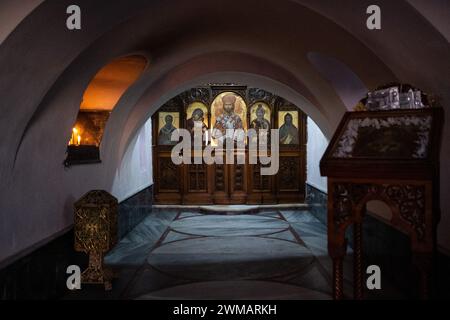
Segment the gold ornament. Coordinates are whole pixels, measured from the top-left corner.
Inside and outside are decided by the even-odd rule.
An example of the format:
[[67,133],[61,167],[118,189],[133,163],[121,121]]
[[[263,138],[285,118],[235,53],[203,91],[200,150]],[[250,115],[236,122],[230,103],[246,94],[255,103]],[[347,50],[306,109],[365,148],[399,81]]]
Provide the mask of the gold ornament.
[[361,102],[360,102],[354,107],[354,111],[366,111],[367,109],[363,103]]
[[91,283],[104,284],[106,290],[112,290],[112,280],[113,272],[108,268],[104,268],[103,261],[104,254],[110,250],[117,242],[117,226],[118,204],[117,199],[104,190],[95,190],[87,193],[79,200],[74,204],[75,212],[74,222],[75,240],[75,250],[89,254],[89,266],[82,274],[82,283]]

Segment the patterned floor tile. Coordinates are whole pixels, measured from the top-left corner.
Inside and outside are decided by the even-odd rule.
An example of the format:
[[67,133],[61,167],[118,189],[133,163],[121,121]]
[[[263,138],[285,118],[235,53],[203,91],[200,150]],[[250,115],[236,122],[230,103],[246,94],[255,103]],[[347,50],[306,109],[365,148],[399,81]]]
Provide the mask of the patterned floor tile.
[[[171,294],[177,296],[189,288],[206,287],[212,288],[218,285],[217,281],[231,283],[235,281],[244,281],[247,289],[251,291],[250,281],[260,281],[262,286],[271,287],[271,281],[276,281],[279,289],[283,287],[294,291],[285,294],[295,296],[297,290],[310,290],[311,296],[329,297],[329,285],[326,275],[331,264],[324,265],[323,259],[329,259],[326,253],[326,228],[313,216],[305,210],[284,210],[280,213],[276,211],[268,211],[257,214],[228,215],[212,214],[205,215],[194,211],[182,211],[174,221],[175,213],[164,215],[164,211],[160,210],[157,215],[146,219],[126,236],[107,257],[107,263],[117,268],[133,265],[139,268],[123,294],[128,298],[157,299]],[[278,295],[283,296],[281,290]]]

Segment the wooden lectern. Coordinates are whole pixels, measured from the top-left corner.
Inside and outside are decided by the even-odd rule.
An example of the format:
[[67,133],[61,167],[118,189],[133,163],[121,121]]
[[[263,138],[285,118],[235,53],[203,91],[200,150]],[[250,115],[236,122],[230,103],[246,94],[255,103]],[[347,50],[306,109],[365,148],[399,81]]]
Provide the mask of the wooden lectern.
[[440,218],[439,197],[439,159],[440,139],[444,116],[442,108],[430,107],[419,109],[403,109],[380,111],[346,112],[320,163],[321,174],[328,177],[328,250],[333,262],[333,299],[343,299],[343,259],[346,253],[345,229],[353,223],[354,249],[354,299],[361,299],[363,295],[362,244],[362,224],[366,209],[366,202],[373,200],[384,201],[392,211],[392,217],[389,224],[410,237],[414,264],[418,269],[421,279],[420,288],[423,298],[427,298],[430,293],[432,263],[436,240],[436,229]]

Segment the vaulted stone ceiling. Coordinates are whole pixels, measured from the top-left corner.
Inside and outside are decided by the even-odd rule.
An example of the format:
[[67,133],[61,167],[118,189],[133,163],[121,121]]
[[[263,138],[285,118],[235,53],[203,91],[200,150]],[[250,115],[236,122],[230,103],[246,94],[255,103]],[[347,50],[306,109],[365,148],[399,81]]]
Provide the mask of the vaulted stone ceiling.
[[[433,18],[433,8],[419,0],[399,1],[380,0],[376,3],[382,8],[382,30],[372,32],[366,28],[366,9],[372,2],[364,0],[353,1],[279,0],[275,1],[245,0],[150,1],[146,0],[80,0],[76,2],[82,9],[82,31],[70,31],[65,28],[67,6],[74,4],[67,0],[48,0],[24,6],[8,1],[0,3],[0,13],[6,8],[15,9],[6,26],[1,25],[0,52],[0,127],[2,139],[0,145],[0,198],[0,227],[1,259],[59,231],[71,223],[70,199],[77,198],[88,187],[110,188],[114,174],[129,143],[148,117],[166,101],[190,87],[208,82],[236,82],[265,88],[297,104],[315,120],[329,138],[346,109],[342,97],[327,77],[308,60],[308,53],[315,52],[328,56],[345,66],[369,89],[390,81],[405,81],[442,96],[444,106],[450,104],[450,49],[447,32],[440,19]],[[151,65],[120,99],[109,120],[101,147],[103,162],[100,166],[62,171],[61,164],[68,139],[85,91],[95,74],[112,59],[131,54],[139,54],[151,61]],[[36,216],[28,217],[23,202],[23,192],[36,198]],[[450,193],[450,169],[443,164],[441,194]],[[444,139],[442,163],[449,160],[450,139]],[[440,232],[440,242],[450,249],[450,236]],[[47,181],[48,195],[36,192],[43,181]],[[450,214],[443,214],[444,225],[450,225]],[[443,197],[442,207],[450,207],[450,200]],[[449,112],[444,136],[449,136]],[[39,170],[30,166],[30,159],[39,164]],[[25,239],[18,234],[29,231]],[[419,11],[422,7],[425,17]]]

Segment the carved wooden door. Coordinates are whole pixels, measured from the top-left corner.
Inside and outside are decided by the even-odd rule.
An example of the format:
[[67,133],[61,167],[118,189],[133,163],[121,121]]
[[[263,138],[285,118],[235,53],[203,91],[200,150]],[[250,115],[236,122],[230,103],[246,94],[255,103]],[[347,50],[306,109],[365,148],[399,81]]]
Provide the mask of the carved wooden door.
[[[214,164],[214,175],[213,179],[214,183],[213,202],[219,204],[242,204],[247,202],[247,174],[246,155],[246,151],[235,151],[234,156],[234,164],[226,164],[226,160],[224,155],[224,164]],[[244,158],[246,163],[237,163],[237,154],[240,153]]]

